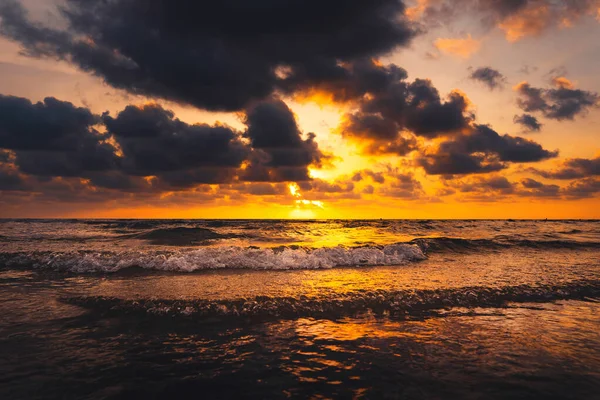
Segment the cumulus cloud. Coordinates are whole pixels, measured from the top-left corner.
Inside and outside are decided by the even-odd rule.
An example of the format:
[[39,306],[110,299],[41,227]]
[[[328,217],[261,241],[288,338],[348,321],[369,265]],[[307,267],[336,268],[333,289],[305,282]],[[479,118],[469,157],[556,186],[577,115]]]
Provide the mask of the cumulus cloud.
[[600,176],[600,157],[592,159],[586,159],[580,158],[568,159],[562,162],[558,168],[553,170],[545,170],[533,169],[532,171],[538,175],[545,178],[550,179],[571,180],[569,179],[585,178],[589,177]]
[[521,181],[522,188],[521,195],[524,195],[532,197],[556,197],[560,195],[561,188],[557,185],[551,184],[545,184],[530,178],[526,178]]
[[475,69],[471,69],[470,79],[476,81],[481,82],[491,90],[504,87],[507,81],[506,77],[501,73],[497,70],[490,67],[482,67]]
[[[5,0],[0,7],[0,34],[21,44],[25,53],[33,57],[46,57],[65,60],[99,77],[112,86],[132,93],[167,99],[209,110],[237,111],[247,107],[254,101],[266,98],[281,86],[293,91],[292,81],[299,85],[329,80],[340,72],[339,64],[386,54],[397,47],[406,45],[417,32],[415,26],[404,18],[404,3],[397,0],[365,1],[361,0],[303,1],[275,1],[271,0],[211,2],[156,0],[123,0],[92,2],[85,0],[66,0],[57,10],[66,22],[64,29],[53,28],[31,20],[19,0]],[[283,76],[279,72],[283,69],[287,71]]]
[[484,125],[475,125],[469,133],[456,136],[442,142],[434,149],[427,150],[417,158],[417,165],[422,166],[429,175],[457,175],[482,173],[498,171],[507,168],[509,163],[524,163],[537,162],[558,156],[558,152],[545,150],[540,144],[524,138],[507,135],[501,135],[488,126]]
[[327,157],[320,151],[313,134],[304,135],[299,129],[292,111],[281,100],[273,99],[257,103],[245,111],[246,132],[238,131],[226,125],[188,124],[176,118],[173,112],[155,104],[136,106],[130,105],[114,116],[107,113],[96,115],[87,109],[51,97],[35,104],[24,98],[0,96],[0,140],[3,189],[22,187],[22,174],[48,180],[56,177],[82,179],[94,186],[126,192],[177,190],[204,184],[220,184],[241,181],[259,182],[302,181],[309,180],[308,166],[320,166]]
[[495,201],[502,197],[506,198],[513,197],[538,198],[566,198],[571,197],[569,187],[562,188],[554,184],[546,184],[530,178],[523,179],[519,182],[510,181],[507,177],[499,175],[493,174],[488,176],[478,176],[456,179],[445,179],[442,181],[444,185],[444,190],[440,193],[447,196],[457,194],[462,200],[483,201]]
[[370,61],[367,63],[363,62],[357,71],[356,66],[349,66],[346,77],[337,81],[334,85],[318,86],[315,90],[331,91],[354,101],[355,109],[344,116],[340,131],[344,137],[363,143],[365,152],[371,154],[392,154],[405,155],[419,148],[415,137],[434,138],[443,135],[459,132],[468,127],[474,118],[469,109],[470,104],[466,96],[458,91],[454,91],[444,99],[429,79],[419,79],[409,82],[405,71],[394,65],[383,66]]
[[524,114],[520,115],[515,115],[513,119],[514,123],[519,124],[527,131],[534,132],[539,132],[543,125],[539,122],[537,118],[530,114]]
[[597,107],[600,103],[600,96],[594,92],[577,89],[573,89],[573,84],[564,78],[560,79],[554,78],[555,88],[551,88],[547,89],[534,87],[527,82],[523,82],[517,85],[514,89],[519,95],[517,102],[518,106],[524,111],[530,113],[540,113],[546,118],[560,121],[567,120],[573,120],[578,116],[586,115],[590,108]]
[[570,183],[564,190],[565,195],[572,198],[588,198],[596,196],[600,191],[600,179],[594,178],[586,178],[584,179],[578,180]]
[[76,107],[71,103],[49,97],[40,102],[33,103],[27,99],[11,96],[0,95],[0,147],[14,152],[15,162],[23,172],[41,176],[80,176],[84,173],[110,170],[116,168],[117,158],[112,145],[107,141],[108,135],[99,132],[94,126],[100,122],[99,118],[87,109]]
[[310,180],[307,167],[312,164],[319,166],[328,157],[320,151],[316,142],[314,133],[309,133],[307,139],[303,139],[295,117],[293,113],[284,102],[278,99],[272,99],[253,106],[246,112],[245,122],[248,127],[243,136],[249,139],[254,150],[250,163],[243,177],[244,180],[259,181],[299,181]]
[[509,181],[506,177],[497,175],[493,175],[489,176],[477,176],[464,179],[445,179],[442,181],[447,188],[453,188],[452,192],[447,193],[484,193],[489,194],[492,192],[496,194],[503,194],[501,195],[512,194],[515,190],[515,185]]
[[102,118],[107,130],[115,139],[122,153],[120,160],[120,169],[128,174],[138,176],[156,176],[177,186],[189,186],[201,183],[218,183],[232,180],[236,170],[249,155],[250,149],[244,144],[236,131],[226,126],[212,126],[204,124],[189,125],[174,117],[173,112],[152,104],[140,107],[128,106],[114,117],[105,113]]

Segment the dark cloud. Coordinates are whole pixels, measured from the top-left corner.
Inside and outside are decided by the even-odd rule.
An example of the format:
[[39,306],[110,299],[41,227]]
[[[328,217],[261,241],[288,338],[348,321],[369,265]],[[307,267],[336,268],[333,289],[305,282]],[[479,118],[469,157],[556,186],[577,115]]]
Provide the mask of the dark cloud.
[[588,198],[596,196],[600,191],[600,180],[596,178],[586,178],[571,183],[565,188],[564,188],[563,192],[567,197],[576,198]]
[[15,169],[5,164],[0,164],[0,191],[9,190],[19,190],[23,189],[25,184],[24,180]]
[[405,173],[391,170],[393,171],[388,171],[388,183],[379,193],[386,196],[405,199],[415,199],[420,197],[425,194],[421,183],[416,179],[412,173]]
[[10,151],[6,150],[0,149],[0,163],[6,163],[10,162],[14,160],[14,153]]
[[257,181],[301,181],[310,179],[307,167],[312,164],[319,166],[329,157],[321,152],[315,140],[315,135],[310,132],[304,140],[293,113],[283,101],[276,99],[272,99],[250,107],[246,112],[245,123],[248,127],[243,136],[250,140],[252,146],[255,151],[243,179]]
[[[399,46],[406,45],[416,33],[414,27],[403,18],[404,4],[397,0],[334,0],[330,1],[302,0],[281,1],[271,0],[210,2],[157,0],[122,0],[91,2],[84,0],[66,0],[58,10],[66,21],[66,29],[54,29],[30,20],[18,0],[5,0],[0,8],[2,34],[22,45],[25,52],[34,57],[50,57],[66,60],[104,79],[109,85],[133,93],[163,98],[209,110],[233,111],[243,109],[253,101],[269,96],[279,87],[294,91],[294,86],[329,80],[339,72],[337,64],[385,54]],[[287,71],[283,77],[280,73],[281,69]]]
[[545,118],[554,119],[559,121],[566,120],[573,120],[575,117],[583,115],[592,107],[598,106],[600,100],[600,96],[596,93],[572,88],[570,82],[563,78],[556,81],[556,88],[548,89],[537,88],[532,86],[526,82],[519,84],[515,89],[520,96],[517,102],[519,107],[524,111],[529,113],[534,112],[540,112]]
[[447,102],[442,101],[437,90],[429,80],[424,80],[418,79],[409,86],[410,95],[409,110],[406,115],[406,128],[413,132],[417,135],[429,138],[436,137],[443,134],[456,132],[466,128],[472,119],[472,115],[466,113],[468,104],[468,100],[461,94],[457,92],[450,93]]
[[523,187],[530,189],[538,189],[544,186],[544,184],[538,181],[536,181],[530,178],[526,178],[520,183],[524,186]]
[[471,71],[469,78],[482,83],[486,86],[491,90],[504,87],[507,81],[506,77],[498,71],[489,67],[480,67]]
[[488,193],[492,192],[505,195],[508,194],[512,194],[515,190],[515,186],[504,176],[493,175],[488,177],[475,177],[465,180],[442,180],[445,186],[461,193]]
[[368,145],[364,149],[364,153],[368,155],[394,155],[405,156],[419,148],[418,142],[414,136],[405,136],[399,135],[393,142],[374,142]]
[[561,188],[557,185],[550,185],[539,182],[529,178],[524,179],[519,183],[509,181],[506,177],[498,175],[492,175],[488,176],[477,176],[464,179],[446,179],[442,181],[445,187],[441,195],[450,195],[458,193],[464,194],[466,199],[482,201],[494,201],[503,196],[512,196],[536,198],[559,198],[562,194]]
[[342,131],[344,135],[367,139],[371,139],[374,141],[392,141],[397,138],[399,131],[399,126],[394,120],[384,118],[381,114],[362,114],[358,113],[347,116],[349,117],[345,124]]
[[98,121],[97,117],[92,114],[88,109],[75,107],[72,103],[60,101],[52,97],[47,97],[41,102],[33,103],[28,99],[0,94],[0,148],[23,151],[71,151],[76,150],[87,140],[98,141],[104,137],[92,128]]
[[592,159],[581,159],[583,158],[569,159],[565,160],[557,170],[548,171],[533,169],[533,172],[540,176],[549,179],[557,179],[566,180],[590,177],[596,176],[600,176],[600,157]]
[[521,186],[525,189],[519,193],[524,196],[539,197],[559,197],[561,188],[557,185],[545,184],[530,178],[527,178],[521,181]]
[[[366,153],[375,154],[391,153],[405,155],[417,149],[417,142],[414,135],[426,138],[433,138],[444,135],[454,134],[467,128],[473,120],[474,116],[468,112],[469,101],[460,92],[452,92],[446,99],[442,99],[438,91],[429,80],[417,79],[412,82],[407,82],[405,72],[394,65],[382,66],[369,61],[371,74],[358,73],[353,66],[347,67],[348,73],[345,80],[337,81],[335,87],[328,86],[312,88],[315,90],[323,90],[329,93],[333,93],[336,98],[344,96],[354,98],[357,109],[347,115],[340,129],[343,136],[362,142]],[[368,69],[363,61],[361,71]]]
[[433,153],[422,156],[417,159],[417,165],[422,166],[429,175],[459,175],[479,173],[484,173],[498,171],[507,167],[493,156],[481,154],[469,154],[456,152],[454,153]]
[[481,173],[497,171],[506,168],[508,163],[523,163],[536,162],[555,157],[559,153],[546,150],[540,144],[524,138],[507,135],[500,135],[488,126],[484,125],[475,125],[469,134],[463,134],[442,142],[435,151],[424,154],[417,159],[417,164],[423,167],[429,175],[443,175]]
[[345,181],[341,180],[330,182],[324,180],[318,179],[314,179],[310,184],[310,191],[314,192],[327,193],[348,193],[353,191],[355,187],[354,182],[350,181]]
[[537,118],[529,114],[524,114],[520,115],[515,115],[513,119],[514,123],[522,125],[525,130],[532,132],[539,132],[543,125],[539,122]]
[[78,178],[87,186],[126,193],[152,193],[188,189],[203,184],[221,184],[241,181],[263,182],[310,181],[308,169],[311,165],[320,166],[330,158],[319,150],[314,134],[303,135],[298,128],[294,114],[281,100],[273,99],[256,103],[245,112],[246,132],[238,131],[225,125],[189,124],[177,119],[173,112],[155,104],[140,106],[128,106],[114,116],[108,113],[98,116],[83,108],[52,98],[46,98],[43,102],[33,103],[26,99],[0,95],[0,165],[2,169],[2,187],[21,190],[24,181],[31,190],[41,186],[48,191],[54,178]]
[[117,159],[114,146],[107,142],[108,135],[99,132],[93,127],[101,121],[87,109],[79,108],[68,102],[61,101],[51,97],[45,98],[43,102],[33,103],[27,99],[17,97],[0,95],[0,148],[13,150],[15,162],[23,173],[44,176],[83,176],[84,172],[104,171],[116,168]]
[[105,114],[102,118],[108,132],[114,137],[122,152],[121,169],[128,174],[140,176],[158,175],[162,177],[198,183],[212,183],[222,173],[215,173],[212,169],[235,169],[240,167],[243,161],[247,159],[250,150],[241,140],[238,133],[226,126],[211,126],[204,124],[190,125],[175,118],[173,112],[165,109],[158,105],[147,105],[142,107],[128,106],[115,117]]

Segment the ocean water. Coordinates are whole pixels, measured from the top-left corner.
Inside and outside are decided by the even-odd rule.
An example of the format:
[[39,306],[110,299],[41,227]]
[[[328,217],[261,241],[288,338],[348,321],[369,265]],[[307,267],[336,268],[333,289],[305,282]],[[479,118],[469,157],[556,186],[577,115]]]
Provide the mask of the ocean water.
[[582,399],[600,399],[600,221],[400,221],[110,220],[0,220],[0,399],[65,398],[69,399],[140,398],[233,398]]

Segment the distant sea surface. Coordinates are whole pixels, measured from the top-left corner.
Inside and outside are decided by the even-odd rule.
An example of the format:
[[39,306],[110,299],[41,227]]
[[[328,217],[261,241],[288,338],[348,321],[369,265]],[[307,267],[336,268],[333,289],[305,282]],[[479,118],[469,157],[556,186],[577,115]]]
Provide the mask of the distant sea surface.
[[600,399],[600,221],[426,220],[337,220],[317,221],[251,220],[15,220],[0,220],[0,399],[258,398],[557,399]]

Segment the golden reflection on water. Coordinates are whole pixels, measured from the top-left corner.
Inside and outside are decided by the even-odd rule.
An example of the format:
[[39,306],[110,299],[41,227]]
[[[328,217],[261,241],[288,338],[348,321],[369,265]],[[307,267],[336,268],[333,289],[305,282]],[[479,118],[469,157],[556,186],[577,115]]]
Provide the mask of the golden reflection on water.
[[[363,363],[362,356],[372,361],[381,360],[389,369],[391,360],[398,360],[399,365],[426,365],[446,371],[451,378],[453,371],[488,371],[497,375],[532,374],[532,365],[540,370],[535,373],[562,374],[572,370],[585,371],[594,379],[600,379],[600,358],[597,347],[600,343],[600,333],[597,328],[600,323],[600,304],[574,301],[555,303],[523,305],[494,311],[482,310],[474,313],[419,320],[399,321],[367,315],[359,318],[344,318],[337,320],[320,320],[308,318],[266,324],[263,346],[276,351],[283,351],[288,354],[282,362],[282,368],[297,377],[300,382],[318,382],[335,384],[338,374],[356,374],[359,381],[362,369],[371,367]],[[290,340],[297,342],[300,350],[288,349]],[[545,371],[546,365],[553,365],[552,370]]]
[[77,295],[105,296],[130,299],[145,298],[176,299],[224,299],[249,298],[258,296],[289,297],[307,296],[312,297],[341,296],[358,292],[373,292],[379,290],[395,290],[457,288],[471,286],[499,287],[510,285],[554,283],[585,279],[594,279],[598,272],[593,268],[587,270],[583,267],[597,264],[596,252],[543,253],[527,249],[522,251],[503,252],[496,255],[488,253],[472,254],[433,255],[426,261],[391,267],[338,268],[324,270],[256,271],[243,270],[214,271],[192,274],[162,274],[134,276],[108,276],[102,279],[82,276],[71,278],[77,281]]

